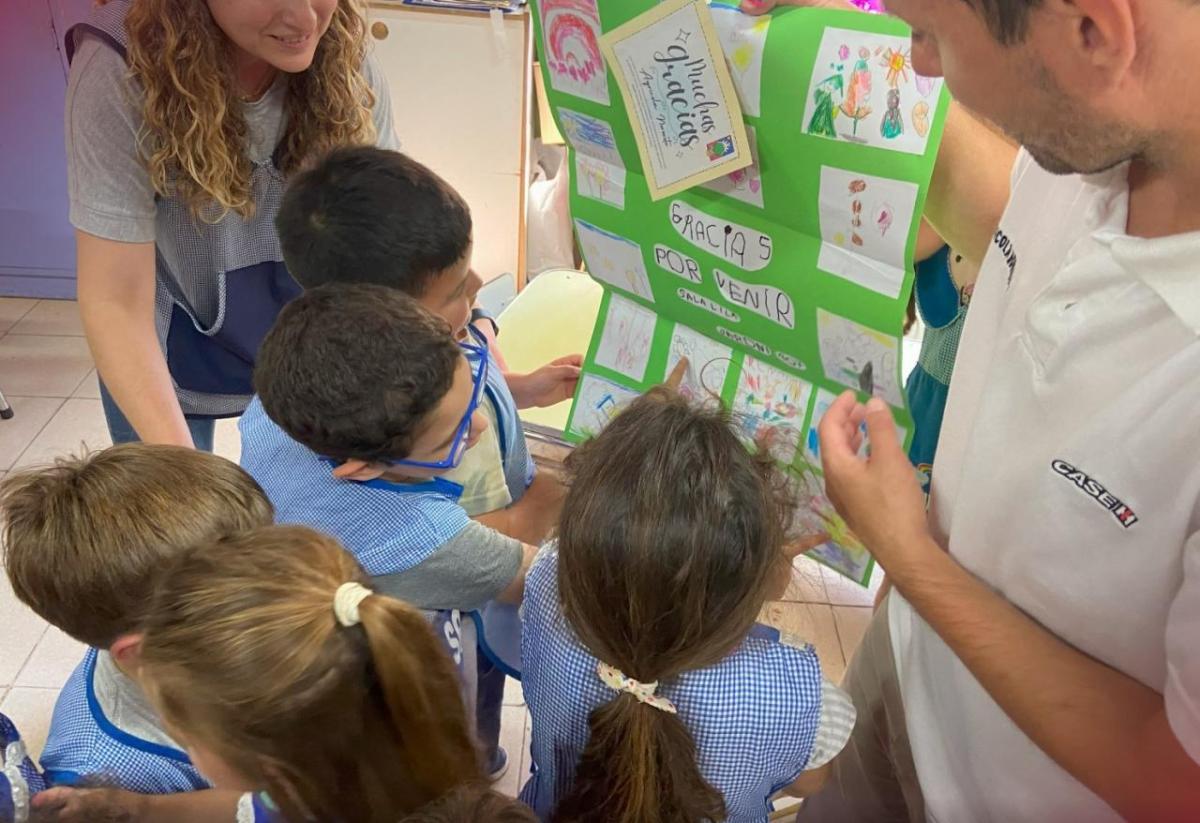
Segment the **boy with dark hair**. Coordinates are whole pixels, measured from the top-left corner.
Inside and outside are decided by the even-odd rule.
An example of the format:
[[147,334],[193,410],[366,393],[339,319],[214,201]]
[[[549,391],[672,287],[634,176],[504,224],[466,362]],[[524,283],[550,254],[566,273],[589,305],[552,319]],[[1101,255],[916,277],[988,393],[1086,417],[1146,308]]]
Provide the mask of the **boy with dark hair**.
[[243,462],[272,498],[280,521],[310,525],[337,536],[375,578],[380,590],[422,608],[477,609],[494,599],[519,603],[524,571],[536,543],[554,520],[560,493],[548,483],[530,490],[519,504],[504,511],[504,530],[470,519],[457,501],[457,485],[444,477],[475,446],[489,425],[481,409],[490,365],[483,352],[456,344],[442,321],[397,290],[374,285],[324,286],[307,291],[285,308],[261,347],[255,378],[257,397],[242,419]]
[[[472,518],[459,502],[464,488],[452,478],[479,448],[492,426],[482,407],[496,398],[490,374],[494,366],[485,346],[455,342],[443,320],[395,288],[361,285],[324,285],[307,291],[285,308],[261,347],[255,378],[257,395],[240,422],[243,441],[242,462],[275,502],[280,522],[307,524],[336,536],[358,559],[381,591],[425,609],[481,610],[493,603],[520,604],[525,573],[536,549],[556,519],[563,493],[558,481],[541,474],[525,489],[525,462],[518,466],[516,504]],[[493,774],[502,773],[508,756],[498,746],[504,672],[482,656],[478,658],[477,722]],[[458,639],[468,664],[476,657],[466,632]]]
[[[293,277],[307,289],[325,284],[370,283],[402,291],[448,324],[456,340],[485,346],[499,332],[493,320],[474,305],[482,280],[471,268],[472,224],[469,208],[457,192],[428,168],[401,153],[364,146],[336,148],[316,166],[291,180],[276,220],[283,253]],[[480,357],[487,360],[486,383],[479,406],[489,425],[479,432],[474,446],[440,477],[465,512],[505,535],[532,541],[542,538],[541,526],[530,531],[521,519],[535,501],[522,502],[528,488],[535,492],[544,487],[553,497],[558,483],[545,475],[535,476],[517,409],[551,405],[573,396],[583,358],[579,354],[560,358],[529,374],[506,374],[494,348]],[[480,658],[479,728],[495,753],[505,676],[484,656]],[[514,614],[491,608],[487,616],[511,623],[512,648],[492,659],[516,657],[517,621]],[[369,473],[359,472],[356,479],[369,479]]]
[[[447,322],[456,339],[482,343],[486,338],[471,321],[496,326],[473,305],[482,282],[471,267],[472,223],[469,208],[455,190],[428,168],[401,153],[368,146],[337,148],[311,169],[293,178],[275,219],[285,259],[294,278],[307,289],[325,284],[365,283],[395,288]],[[561,358],[527,375],[505,374],[494,352],[489,352],[488,390],[481,408],[491,424],[474,449],[446,477],[464,487],[458,501],[471,516],[499,510],[520,500],[534,475],[517,409],[554,404],[573,396],[582,358],[577,355]]]

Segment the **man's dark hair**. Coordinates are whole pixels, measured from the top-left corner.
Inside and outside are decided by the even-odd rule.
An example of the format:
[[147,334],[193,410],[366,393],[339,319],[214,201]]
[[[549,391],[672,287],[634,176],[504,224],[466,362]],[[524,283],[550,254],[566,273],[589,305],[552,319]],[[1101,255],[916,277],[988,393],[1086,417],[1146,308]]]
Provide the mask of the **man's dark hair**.
[[461,259],[470,247],[472,226],[469,208],[455,190],[428,168],[399,152],[368,146],[336,148],[312,169],[296,175],[288,186],[275,222],[285,261],[292,276],[306,289],[329,283],[370,283],[390,287],[420,298],[431,279]]
[[397,290],[375,285],[326,285],[307,291],[284,308],[260,348],[253,383],[268,416],[294,439],[323,456],[339,460],[379,460],[406,458],[425,418],[449,391],[462,354],[445,322]]
[[1041,4],[1041,0],[964,0],[981,15],[991,33],[1001,44],[1011,46],[1023,40],[1027,33],[1030,13]]

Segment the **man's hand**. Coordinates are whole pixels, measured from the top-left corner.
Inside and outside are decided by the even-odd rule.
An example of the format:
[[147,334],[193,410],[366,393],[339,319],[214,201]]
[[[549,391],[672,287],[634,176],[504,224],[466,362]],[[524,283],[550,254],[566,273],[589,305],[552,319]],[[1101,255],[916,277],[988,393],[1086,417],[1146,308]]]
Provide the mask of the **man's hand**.
[[507,374],[506,378],[511,392],[518,408],[545,407],[573,398],[578,381],[583,358],[579,353],[559,358],[529,374],[521,375]]
[[[825,477],[827,495],[852,530],[886,569],[892,564],[909,560],[908,554],[924,551],[932,542],[927,524],[923,495],[911,463],[903,449],[890,411],[882,400],[873,397],[866,406],[858,403],[853,392],[847,390],[826,412],[819,426],[820,450]],[[871,454],[865,459],[859,456],[863,438],[861,427],[865,420]]]

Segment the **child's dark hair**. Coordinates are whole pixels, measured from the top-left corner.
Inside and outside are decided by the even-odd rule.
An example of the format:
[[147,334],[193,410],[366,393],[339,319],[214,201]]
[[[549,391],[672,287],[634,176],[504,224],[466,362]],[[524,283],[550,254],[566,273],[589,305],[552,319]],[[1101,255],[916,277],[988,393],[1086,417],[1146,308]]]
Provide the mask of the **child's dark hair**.
[[291,437],[321,455],[335,459],[398,459],[408,455],[423,420],[449,390],[462,355],[444,321],[421,307],[416,300],[396,290],[374,285],[326,285],[303,293],[283,309],[260,349],[254,376],[255,387],[267,415]]
[[297,175],[289,184],[275,222],[288,270],[306,289],[329,283],[370,283],[396,288],[419,298],[432,278],[465,256],[471,243],[472,223],[469,209],[457,192],[431,170],[402,153],[369,146],[336,148],[313,168]]
[[[661,387],[632,402],[599,436],[579,447],[566,463],[571,479],[559,530],[559,585],[564,615],[590,653],[640,682],[667,681],[684,672],[716,664],[744,640],[788,563],[782,548],[794,505],[790,486],[765,451],[752,455],[738,439],[726,410],[692,403]],[[574,783],[557,807],[554,821],[596,823],[681,823],[726,818],[723,796],[703,779],[697,764],[694,739],[680,718],[642,703],[630,694],[617,694],[590,715],[590,738],[576,770]]]
[[357,623],[346,624],[334,609],[342,585],[368,581],[355,559],[332,538],[300,526],[269,526],[188,551],[166,570],[147,620],[141,658],[148,693],[166,724],[183,742],[208,749],[249,783],[264,788],[290,823],[314,820],[394,823],[459,787],[483,779],[476,749],[462,701],[458,675],[447,652],[421,613],[401,601],[372,593],[357,605]]
[[457,788],[439,800],[402,819],[401,823],[537,823],[538,819],[531,809],[518,801],[500,794],[484,783],[472,783]]

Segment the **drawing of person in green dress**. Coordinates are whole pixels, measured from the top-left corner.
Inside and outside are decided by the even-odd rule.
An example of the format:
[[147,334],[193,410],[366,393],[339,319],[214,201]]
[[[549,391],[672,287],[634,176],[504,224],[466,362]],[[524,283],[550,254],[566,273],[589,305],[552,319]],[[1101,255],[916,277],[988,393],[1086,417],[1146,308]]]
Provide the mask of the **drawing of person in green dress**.
[[836,139],[837,135],[834,125],[834,119],[837,109],[834,99],[834,94],[841,95],[844,89],[842,75],[838,73],[829,77],[817,85],[812,93],[815,107],[807,127],[807,133]]

